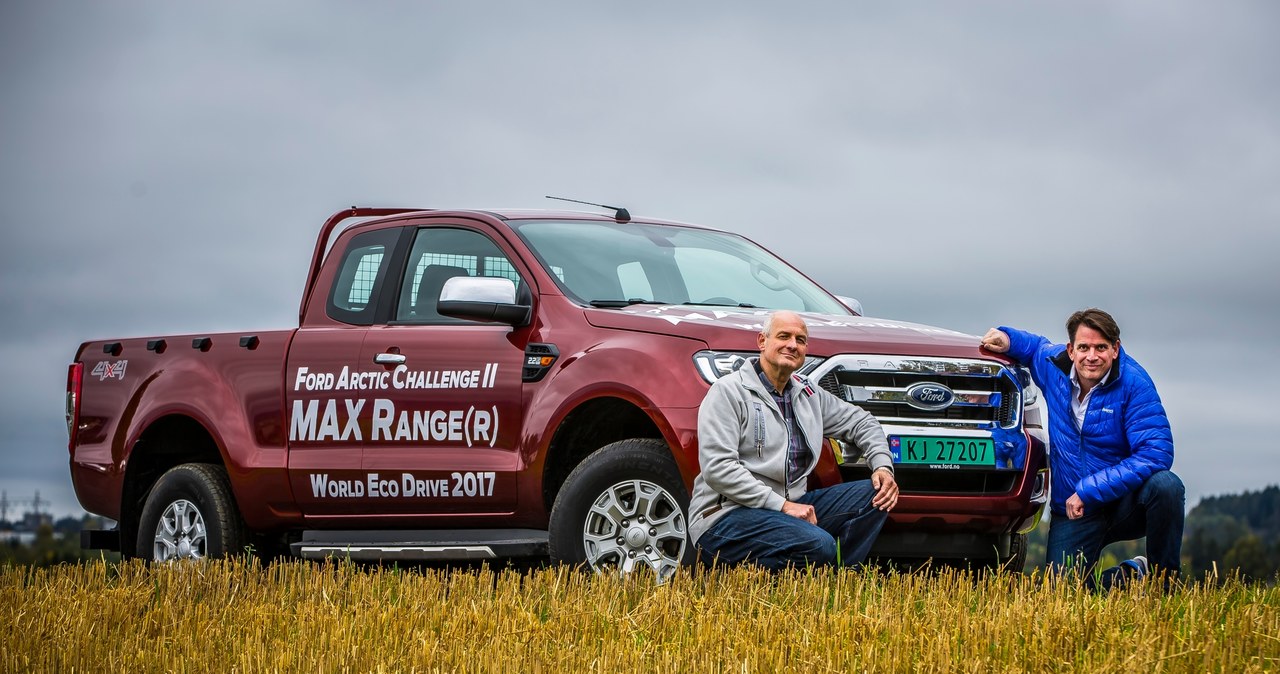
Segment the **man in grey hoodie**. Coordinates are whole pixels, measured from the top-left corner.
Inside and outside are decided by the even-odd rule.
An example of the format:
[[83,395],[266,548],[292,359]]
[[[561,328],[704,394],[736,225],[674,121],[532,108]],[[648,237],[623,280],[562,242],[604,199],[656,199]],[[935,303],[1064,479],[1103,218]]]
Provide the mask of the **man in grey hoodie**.
[[[809,330],[801,317],[792,311],[779,311],[771,314],[758,337],[760,355],[714,383],[700,407],[698,420],[700,473],[695,480],[690,507],[690,535],[703,562],[727,564],[753,563],[773,571],[792,566],[863,563],[898,497],[891,456],[881,426],[871,414],[834,396],[794,372],[805,362]],[[870,480],[843,483],[808,492],[805,484],[825,445],[824,437],[835,437],[857,448],[873,470]]]

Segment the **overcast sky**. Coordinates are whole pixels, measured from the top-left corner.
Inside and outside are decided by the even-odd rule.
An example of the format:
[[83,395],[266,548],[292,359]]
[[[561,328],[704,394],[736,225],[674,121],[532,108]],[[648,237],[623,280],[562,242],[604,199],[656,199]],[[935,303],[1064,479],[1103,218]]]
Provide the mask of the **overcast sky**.
[[316,230],[330,213],[348,205],[438,207],[557,207],[542,195],[557,194],[627,206],[635,214],[700,223],[745,234],[785,257],[834,292],[859,298],[869,313],[981,333],[991,324],[1011,324],[1062,339],[1067,314],[1096,304],[1118,317],[1126,348],[1154,376],[1169,412],[1189,507],[1205,495],[1260,489],[1280,481],[1274,373],[1280,348],[1280,3],[1266,2],[603,3],[599,2],[67,2],[10,0],[0,4],[0,358],[7,374],[0,395],[0,486],[12,502],[39,492],[56,513],[80,513],[70,484],[63,405],[66,364],[87,339],[292,327]]

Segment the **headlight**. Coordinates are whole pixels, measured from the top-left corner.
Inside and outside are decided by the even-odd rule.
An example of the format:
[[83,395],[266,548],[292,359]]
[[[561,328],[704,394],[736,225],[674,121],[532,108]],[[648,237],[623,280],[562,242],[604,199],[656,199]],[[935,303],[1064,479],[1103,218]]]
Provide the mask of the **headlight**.
[[[707,383],[712,383],[747,363],[748,359],[759,356],[758,352],[739,352],[717,351],[708,350],[695,353],[693,359],[699,373]],[[826,359],[819,357],[807,357],[799,372],[806,375]]]
[[747,359],[756,355],[755,353],[746,352],[701,351],[694,354],[693,359],[699,373],[707,383],[711,383],[732,372],[747,362]]
[[1023,401],[1024,407],[1034,405],[1038,400],[1039,389],[1035,386],[1029,369],[1024,367],[1019,367],[1019,377],[1023,392]]

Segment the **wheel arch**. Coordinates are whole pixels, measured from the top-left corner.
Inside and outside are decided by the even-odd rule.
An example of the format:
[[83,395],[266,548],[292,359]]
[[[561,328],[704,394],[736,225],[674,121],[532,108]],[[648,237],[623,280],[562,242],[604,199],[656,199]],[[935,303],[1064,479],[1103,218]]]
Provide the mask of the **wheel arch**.
[[679,453],[671,451],[672,440],[664,430],[665,425],[634,401],[615,395],[606,395],[582,401],[567,412],[557,426],[547,448],[543,465],[542,488],[543,505],[549,514],[559,492],[569,475],[583,460],[603,447],[617,441],[635,438],[657,439],[663,442],[679,467]]
[[122,542],[136,540],[138,521],[151,490],[162,475],[172,468],[185,463],[205,463],[227,467],[224,455],[213,435],[202,423],[188,415],[173,413],[158,418],[148,425],[131,447],[125,467],[125,475],[121,496],[119,528]]

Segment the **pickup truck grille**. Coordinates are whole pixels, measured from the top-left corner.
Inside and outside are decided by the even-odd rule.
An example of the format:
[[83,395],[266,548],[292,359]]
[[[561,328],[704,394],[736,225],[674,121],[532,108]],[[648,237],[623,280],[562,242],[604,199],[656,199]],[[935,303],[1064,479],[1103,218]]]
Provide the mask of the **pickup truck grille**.
[[[905,425],[976,429],[1013,428],[1020,423],[1020,394],[1014,373],[998,363],[982,360],[897,358],[890,356],[838,356],[823,363],[818,380],[819,386],[840,398],[860,406],[877,417],[882,425]],[[954,395],[954,402],[941,409],[929,409],[911,396],[912,389],[930,385],[947,387]]]

